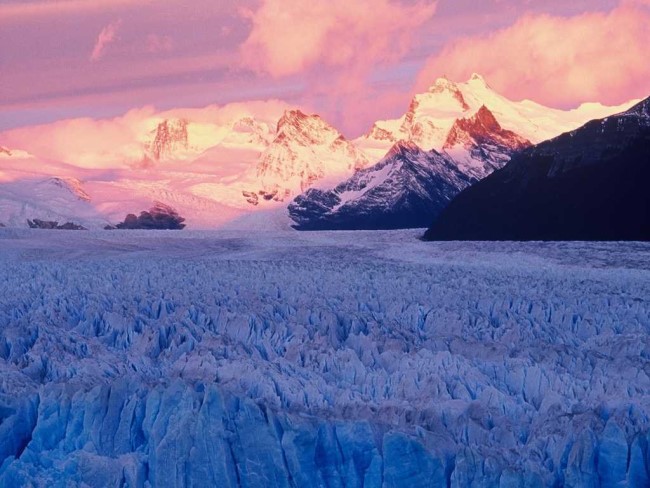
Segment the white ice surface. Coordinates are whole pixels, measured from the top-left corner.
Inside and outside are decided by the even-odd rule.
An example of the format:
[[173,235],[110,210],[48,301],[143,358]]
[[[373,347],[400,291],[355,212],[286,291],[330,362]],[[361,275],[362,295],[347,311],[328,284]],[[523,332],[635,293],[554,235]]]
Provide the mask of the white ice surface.
[[205,486],[602,486],[647,486],[650,401],[650,243],[427,243],[416,240],[421,231],[373,232],[216,232],[130,231],[74,232],[0,228],[0,486]]

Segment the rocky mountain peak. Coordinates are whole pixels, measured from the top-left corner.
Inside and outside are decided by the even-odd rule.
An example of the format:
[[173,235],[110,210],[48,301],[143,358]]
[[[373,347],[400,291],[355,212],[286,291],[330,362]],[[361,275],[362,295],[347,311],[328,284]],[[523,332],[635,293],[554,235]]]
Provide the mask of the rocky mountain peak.
[[421,152],[423,151],[416,143],[410,140],[399,140],[394,144],[384,158],[392,158],[402,156],[402,157],[407,156]]
[[487,86],[488,86],[487,82],[483,76],[477,73],[472,73],[472,74],[468,81],[469,83],[480,84]]
[[312,121],[316,120],[320,120],[320,116],[315,114],[309,115],[305,113],[298,109],[294,109],[290,110],[286,110],[281,117],[278,122],[277,127],[277,132],[280,133],[284,129],[288,127],[299,127]]
[[156,161],[172,156],[175,151],[181,149],[189,149],[188,125],[188,121],[184,119],[167,119],[158,124],[155,130],[155,135],[153,140],[149,146],[150,157]]
[[285,141],[300,146],[305,146],[326,144],[342,137],[340,133],[333,127],[316,114],[308,115],[299,110],[287,110],[279,120],[277,126],[277,130],[276,143]]
[[466,147],[470,145],[496,144],[506,149],[515,150],[521,149],[531,145],[529,141],[515,133],[511,131],[503,129],[490,110],[484,104],[473,116],[456,120],[449,133],[443,148],[447,150],[459,145]]
[[445,76],[437,78],[431,86],[430,86],[428,91],[434,93],[440,93],[449,90],[454,90],[458,89],[457,84],[450,80]]
[[380,127],[375,123],[368,132],[366,137],[381,141],[386,141],[393,142],[397,141],[395,135],[388,130],[384,129]]

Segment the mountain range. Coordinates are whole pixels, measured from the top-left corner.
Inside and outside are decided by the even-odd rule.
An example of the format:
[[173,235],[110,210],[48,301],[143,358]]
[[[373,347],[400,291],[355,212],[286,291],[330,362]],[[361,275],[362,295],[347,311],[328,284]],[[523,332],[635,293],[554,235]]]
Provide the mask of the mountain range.
[[261,102],[160,112],[147,108],[130,112],[119,118],[98,121],[78,119],[0,133],[0,222],[10,226],[26,226],[27,218],[78,223],[87,228],[101,228],[123,221],[127,214],[143,212],[157,202],[171,206],[185,218],[189,228],[212,228],[229,225],[259,226],[262,219],[246,218],[255,214],[267,215],[263,225],[302,228],[362,228],[427,226],[457,193],[505,165],[515,152],[574,128],[592,119],[620,112],[632,103],[615,108],[590,103],[568,111],[547,108],[530,101],[513,102],[495,92],[478,74],[465,83],[455,83],[441,77],[425,92],[414,96],[405,114],[398,119],[377,121],[366,134],[351,141],[318,115],[308,114],[280,102]]

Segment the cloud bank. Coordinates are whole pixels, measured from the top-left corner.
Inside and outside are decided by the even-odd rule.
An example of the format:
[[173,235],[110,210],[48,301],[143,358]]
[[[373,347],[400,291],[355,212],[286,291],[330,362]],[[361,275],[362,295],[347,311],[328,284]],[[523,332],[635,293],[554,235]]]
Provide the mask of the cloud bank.
[[646,0],[625,1],[609,12],[597,12],[568,17],[545,15],[526,15],[511,26],[489,34],[463,38],[451,43],[427,61],[418,79],[417,88],[424,88],[438,75],[445,74],[453,79],[465,79],[473,72],[482,73],[495,89],[514,99],[529,98],[541,103],[556,106],[574,106],[580,102],[591,101],[613,104],[650,95],[650,65],[647,61],[650,41],[650,1]]

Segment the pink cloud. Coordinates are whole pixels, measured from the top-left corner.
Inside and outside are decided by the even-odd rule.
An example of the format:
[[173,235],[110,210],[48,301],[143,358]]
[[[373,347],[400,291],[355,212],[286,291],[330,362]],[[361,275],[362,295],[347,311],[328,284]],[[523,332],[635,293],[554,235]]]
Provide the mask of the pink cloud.
[[511,26],[489,34],[463,38],[449,44],[439,53],[429,58],[418,78],[417,87],[423,89],[435,78],[444,74],[453,79],[464,80],[473,72],[481,72],[495,89],[514,99],[529,98],[541,103],[557,106],[569,106],[586,101],[598,101],[604,103],[620,103],[628,99],[650,96],[650,64],[646,63],[650,44],[650,11],[642,5],[650,5],[650,0],[627,0],[608,13],[587,13],[571,17],[543,15],[526,15]]
[[116,41],[118,31],[121,26],[122,21],[118,20],[110,23],[101,30],[98,36],[91,54],[90,59],[92,61],[99,61],[103,56],[108,45]]
[[261,6],[255,11],[242,11],[252,21],[252,31],[241,48],[243,65],[258,72],[278,77],[300,73],[319,62],[327,66],[350,67],[366,66],[397,59],[404,55],[410,46],[416,29],[432,17],[436,8],[436,2],[423,0],[409,5],[389,0],[315,0],[308,2],[301,0],[263,0]]
[[78,167],[89,169],[105,169],[130,166],[142,158],[145,144],[151,141],[152,132],[160,121],[169,118],[185,118],[202,127],[192,137],[200,137],[203,143],[210,145],[214,144],[212,137],[218,135],[220,130],[218,126],[231,124],[235,120],[245,117],[255,117],[261,121],[276,122],[285,109],[290,108],[284,101],[271,100],[221,105],[211,105],[201,108],[189,108],[158,111],[152,106],[133,109],[120,116],[105,119],[81,118],[61,120],[48,124],[36,125],[0,132],[0,140],[3,146],[24,150],[40,158],[68,163]]

